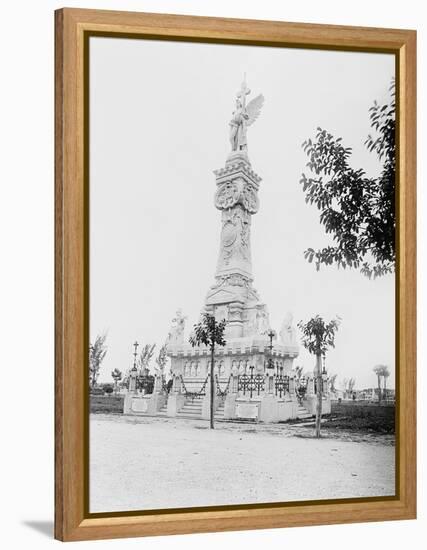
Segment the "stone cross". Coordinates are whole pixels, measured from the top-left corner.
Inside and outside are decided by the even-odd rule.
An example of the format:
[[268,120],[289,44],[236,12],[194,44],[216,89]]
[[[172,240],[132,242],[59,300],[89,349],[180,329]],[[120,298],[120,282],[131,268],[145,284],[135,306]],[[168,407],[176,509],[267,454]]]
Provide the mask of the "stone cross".
[[246,78],[246,74],[245,72],[243,83],[242,81],[241,89],[236,96],[240,99],[243,109],[245,109],[246,105],[246,96],[250,94],[251,90],[247,87]]

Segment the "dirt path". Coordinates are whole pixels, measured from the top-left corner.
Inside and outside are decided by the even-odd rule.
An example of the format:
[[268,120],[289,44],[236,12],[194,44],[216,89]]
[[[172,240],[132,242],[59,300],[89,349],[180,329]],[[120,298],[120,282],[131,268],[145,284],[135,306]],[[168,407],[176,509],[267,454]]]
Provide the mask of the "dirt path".
[[325,437],[319,440],[311,438],[312,429],[293,425],[259,425],[228,423],[217,423],[215,431],[208,430],[208,422],[191,420],[158,418],[141,418],[110,415],[91,415],[90,424],[90,511],[96,512],[218,505],[394,495],[394,438],[390,436],[325,431]]

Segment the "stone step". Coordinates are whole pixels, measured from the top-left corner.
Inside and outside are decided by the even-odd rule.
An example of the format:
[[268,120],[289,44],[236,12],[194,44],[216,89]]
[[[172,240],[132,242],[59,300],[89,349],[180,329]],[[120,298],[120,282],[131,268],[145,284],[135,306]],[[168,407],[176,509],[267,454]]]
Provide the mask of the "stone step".
[[303,420],[312,418],[312,414],[303,406],[299,405],[297,411],[297,418]]
[[188,397],[187,399],[187,403],[201,403],[203,400],[203,396],[199,396],[201,397]]
[[202,410],[192,410],[184,409],[184,408],[177,412],[179,413],[176,414],[184,414],[188,415],[201,416],[202,412]]

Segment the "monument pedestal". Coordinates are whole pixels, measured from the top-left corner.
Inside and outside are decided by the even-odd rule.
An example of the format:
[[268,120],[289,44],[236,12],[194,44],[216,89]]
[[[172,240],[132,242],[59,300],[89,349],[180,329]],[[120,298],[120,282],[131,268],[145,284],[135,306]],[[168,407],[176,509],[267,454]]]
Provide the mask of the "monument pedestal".
[[278,421],[285,421],[297,418],[298,412],[298,404],[297,400],[295,396],[288,396],[279,402],[278,407]]
[[126,414],[142,415],[155,416],[164,405],[166,402],[167,397],[164,393],[142,394],[138,394],[134,392],[128,392],[125,396],[123,413]]
[[260,409],[259,420],[263,422],[276,422],[279,420],[278,409],[279,409],[278,405],[278,401],[276,397],[272,395],[265,395],[261,400]]
[[224,419],[232,419],[236,418],[236,413],[235,411],[237,394],[232,393],[232,394],[228,393],[225,399],[224,406]]
[[167,416],[173,417],[177,415],[177,413],[181,410],[185,403],[185,395],[181,393],[173,393],[169,395],[167,402]]

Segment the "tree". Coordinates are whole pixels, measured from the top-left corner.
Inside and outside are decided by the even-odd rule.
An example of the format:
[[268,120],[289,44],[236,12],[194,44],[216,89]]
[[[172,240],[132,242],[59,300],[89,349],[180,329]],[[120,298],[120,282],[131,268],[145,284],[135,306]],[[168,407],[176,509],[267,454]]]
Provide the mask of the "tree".
[[168,359],[167,352],[167,346],[165,343],[160,349],[158,355],[155,360],[158,369],[161,375],[163,376],[166,364]]
[[122,372],[117,368],[115,368],[111,373],[112,378],[114,379],[115,389],[115,393],[117,393],[118,386],[118,382],[122,379]]
[[155,347],[156,347],[156,344],[146,344],[142,349],[140,353],[140,355],[138,359],[138,365],[142,373],[143,374],[147,373],[149,369],[149,364],[153,356]]
[[316,437],[320,439],[320,430],[322,407],[322,388],[323,384],[322,375],[322,358],[331,347],[335,347],[335,334],[338,329],[340,322],[339,318],[332,320],[327,324],[321,316],[317,315],[306,323],[302,321],[298,322],[298,327],[302,332],[302,344],[310,353],[316,356],[316,360],[317,396],[316,419]]
[[345,399],[347,397],[348,385],[349,380],[346,378],[345,377],[342,381],[342,385],[344,392],[343,394]]
[[329,379],[330,389],[331,393],[336,393],[336,386],[335,386],[337,379],[338,374],[332,374]]
[[226,341],[224,338],[224,333],[227,322],[224,318],[222,321],[217,322],[214,315],[210,315],[209,313],[204,313],[200,322],[194,325],[194,329],[193,333],[189,338],[190,344],[194,347],[202,344],[209,347],[211,354],[210,377],[210,429],[214,429],[214,371],[215,349],[215,345],[226,346]]
[[296,366],[295,369],[297,381],[298,379],[299,381],[302,376],[303,372],[303,367],[301,366]]
[[354,378],[350,378],[348,382],[348,389],[349,397],[352,397],[352,393],[353,394],[356,382],[356,379]]
[[373,370],[377,376],[378,388],[378,397],[379,403],[380,405],[382,400],[381,387],[381,377],[383,377],[385,372],[388,372],[387,376],[389,376],[388,366],[380,364],[374,367]]
[[387,402],[387,378],[390,376],[390,372],[387,366],[385,366],[383,370],[383,375],[382,373],[383,378],[384,388],[384,398]]
[[395,265],[395,89],[393,80],[390,90],[391,96],[389,102],[382,105],[375,102],[369,110],[370,124],[376,134],[376,138],[369,135],[364,144],[370,152],[375,152],[382,165],[380,177],[370,179],[362,169],[356,170],[350,166],[351,148],[342,146],[342,138],[336,138],[322,128],[317,128],[316,138],[304,141],[303,148],[309,158],[307,165],[313,174],[311,178],[303,174],[300,182],[303,186],[306,203],[314,204],[320,212],[320,220],[327,234],[331,234],[335,245],[316,250],[308,248],[303,255],[310,263],[314,260],[318,271],[321,264],[360,269],[361,273],[371,278],[394,272]]
[[89,345],[89,382],[92,389],[96,384],[98,378],[101,365],[104,359],[107,352],[107,347],[105,343],[107,335],[106,333],[96,336],[94,343]]

